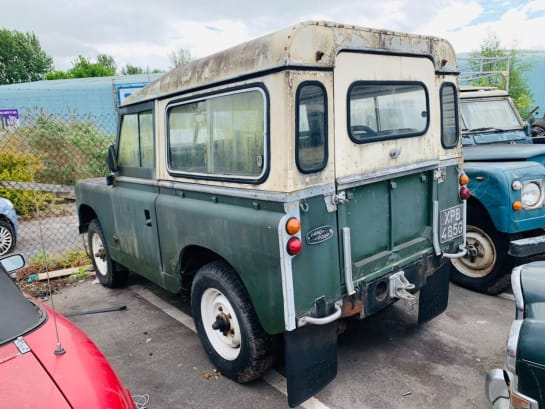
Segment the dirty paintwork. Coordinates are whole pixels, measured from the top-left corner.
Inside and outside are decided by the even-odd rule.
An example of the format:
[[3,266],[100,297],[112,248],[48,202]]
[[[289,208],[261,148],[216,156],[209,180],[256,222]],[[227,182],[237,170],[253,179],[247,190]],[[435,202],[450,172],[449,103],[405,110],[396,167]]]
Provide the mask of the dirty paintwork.
[[[119,166],[114,187],[83,181],[77,187],[81,231],[94,217],[100,220],[113,259],[173,292],[190,288],[194,271],[211,260],[224,259],[241,277],[263,328],[272,335],[297,329],[299,318],[330,315],[343,300],[342,315],[364,317],[397,301],[397,296],[383,297],[383,287],[388,288],[392,273],[403,271],[418,291],[447,262],[441,254],[458,252],[463,242],[462,234],[445,241],[435,240],[434,228],[439,230],[439,212],[460,205],[458,177],[462,173],[461,146],[457,138],[451,148],[442,146],[440,91],[445,84],[456,90],[457,72],[455,53],[446,40],[324,22],[305,22],[193,62],[169,72],[132,97],[121,111],[122,119],[151,109],[154,117],[153,137],[154,166],[144,172]],[[242,177],[226,173],[198,174],[176,168],[170,148],[171,113],[187,106],[199,107],[256,89],[263,95],[263,153],[256,158],[263,171],[259,176]],[[377,87],[391,83],[421,87],[425,105],[417,115],[425,124],[423,131],[397,138],[393,134],[376,141],[353,142],[349,134],[347,96],[353,84],[364,81]],[[298,90],[308,84],[319,84],[324,91],[324,109],[318,113],[324,122],[322,145],[326,159],[321,167],[305,174],[298,169],[296,120],[299,113]],[[286,242],[293,236],[302,240],[302,251],[296,255],[288,255]],[[290,216],[301,221],[301,232],[288,235],[284,224]],[[212,120],[206,129],[215,130]],[[438,305],[446,305],[443,294],[440,301]],[[118,141],[117,152],[124,146]]]
[[154,82],[138,93],[128,99],[128,104],[160,98],[207,84],[211,85],[246,75],[256,76],[260,73],[285,67],[307,67],[311,69],[333,69],[337,55],[340,51],[353,49],[370,51],[377,50],[428,56],[433,59],[434,70],[455,73],[458,69],[454,50],[446,40],[434,37],[394,32],[326,22],[308,21],[262,37],[195,61],[173,70]]
[[508,286],[508,274],[513,267],[525,261],[525,257],[538,255],[545,252],[545,236],[543,232],[545,225],[545,150],[542,145],[534,145],[529,133],[529,129],[521,118],[507,92],[490,88],[464,87],[461,91],[460,108],[464,157],[464,169],[469,178],[468,186],[471,192],[467,210],[468,218],[468,255],[453,262],[452,280],[465,287],[492,295],[502,291]]
[[[463,134],[465,170],[470,178],[469,188],[471,189],[473,204],[484,206],[495,228],[500,232],[510,235],[524,233],[528,236],[535,236],[532,232],[545,227],[545,207],[542,205],[529,209],[524,208],[518,212],[513,209],[513,202],[522,200],[522,191],[513,189],[513,182],[535,181],[542,184],[545,179],[545,146],[538,144],[533,144],[525,126],[507,92],[501,90],[477,89],[471,88],[461,93],[461,103],[470,106],[481,106],[481,112],[485,112],[486,107],[492,104],[504,104],[512,120],[509,126],[501,125],[488,121],[485,129],[472,129],[470,117],[463,120],[467,121]],[[533,246],[533,255],[537,251],[542,251],[544,247]],[[500,113],[491,112],[490,118],[496,118]],[[482,119],[478,118],[480,125],[484,123]],[[462,107],[462,117],[464,118],[464,111]]]

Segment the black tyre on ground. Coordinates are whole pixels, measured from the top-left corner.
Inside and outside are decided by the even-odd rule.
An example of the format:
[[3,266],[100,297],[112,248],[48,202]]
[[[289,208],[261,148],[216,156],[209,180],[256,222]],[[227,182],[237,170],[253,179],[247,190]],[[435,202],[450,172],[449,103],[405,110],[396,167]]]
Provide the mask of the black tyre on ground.
[[16,239],[14,230],[10,222],[6,220],[0,220],[0,256],[7,254],[13,250],[16,244]]
[[451,280],[463,287],[483,293],[493,295],[500,293],[509,285],[511,269],[517,264],[517,259],[507,254],[510,240],[508,235],[497,231],[485,210],[474,207],[468,207],[467,232],[468,255],[462,258],[452,259]]
[[222,374],[241,383],[245,383],[258,378],[273,364],[276,357],[276,353],[273,338],[264,331],[260,324],[246,289],[233,269],[225,263],[220,261],[214,261],[200,268],[195,277],[192,285],[191,300],[191,308],[198,335],[211,361]]
[[96,272],[96,275],[102,285],[111,288],[118,287],[126,283],[128,278],[129,273],[127,269],[122,266],[111,259],[101,226],[98,220],[95,219],[90,222],[88,229],[88,242],[89,250],[93,265]]

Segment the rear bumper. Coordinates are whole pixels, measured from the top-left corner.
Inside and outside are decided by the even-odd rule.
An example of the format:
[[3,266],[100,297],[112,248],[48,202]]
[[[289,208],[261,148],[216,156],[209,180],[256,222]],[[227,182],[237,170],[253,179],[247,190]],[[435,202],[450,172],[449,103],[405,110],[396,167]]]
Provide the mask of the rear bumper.
[[545,253],[545,234],[540,236],[531,237],[510,241],[509,247],[508,254],[514,257],[525,257],[532,256],[540,254]]
[[491,369],[487,374],[485,385],[485,391],[486,397],[488,401],[493,409],[509,409],[509,393],[507,385],[505,379],[503,370],[499,369]]
[[[493,409],[510,409],[511,396],[510,395],[512,392],[514,401],[519,402],[520,406],[516,407],[524,407],[530,409],[539,409],[539,405],[537,401],[523,394],[518,391],[518,380],[517,376],[507,371],[499,369],[492,369],[487,374],[485,385],[485,393],[488,401]],[[511,389],[510,391],[506,379],[508,376]]]

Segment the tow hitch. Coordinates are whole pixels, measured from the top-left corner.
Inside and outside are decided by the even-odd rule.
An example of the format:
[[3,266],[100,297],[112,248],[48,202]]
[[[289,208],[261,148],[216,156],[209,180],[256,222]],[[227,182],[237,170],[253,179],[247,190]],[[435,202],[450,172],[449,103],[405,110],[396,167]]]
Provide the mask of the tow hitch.
[[407,290],[411,290],[415,288],[415,285],[409,282],[405,276],[404,271],[399,271],[389,277],[389,294],[390,298],[398,298],[410,301],[416,300],[416,296],[408,292]]

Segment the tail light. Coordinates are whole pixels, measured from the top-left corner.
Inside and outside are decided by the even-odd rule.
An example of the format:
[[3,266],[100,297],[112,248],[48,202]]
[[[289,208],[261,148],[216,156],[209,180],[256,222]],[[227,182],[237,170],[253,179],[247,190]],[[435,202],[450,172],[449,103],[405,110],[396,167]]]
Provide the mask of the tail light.
[[468,184],[469,182],[469,177],[464,173],[460,173],[459,178],[459,184],[462,186],[464,186]]
[[296,255],[300,253],[302,249],[302,244],[301,240],[297,237],[292,237],[288,240],[287,247],[287,252],[291,255]]
[[459,196],[461,200],[467,200],[469,199],[471,195],[470,190],[465,186],[461,186],[459,192]]
[[296,217],[292,217],[287,220],[285,227],[287,233],[292,236],[288,239],[286,247],[287,253],[293,256],[300,253],[302,249],[302,242],[300,238],[296,236],[301,230],[301,223]]
[[293,235],[298,233],[301,229],[301,225],[300,221],[296,218],[295,217],[291,217],[286,223],[286,230],[288,234]]
[[459,183],[461,187],[460,186],[459,192],[459,196],[461,200],[467,200],[470,198],[471,194],[470,190],[466,186],[469,182],[469,177],[463,172],[459,174]]

